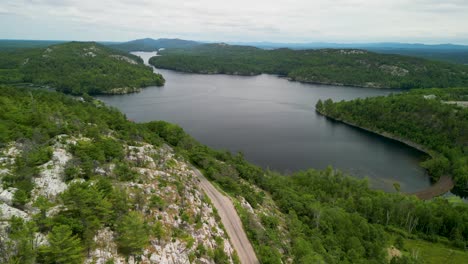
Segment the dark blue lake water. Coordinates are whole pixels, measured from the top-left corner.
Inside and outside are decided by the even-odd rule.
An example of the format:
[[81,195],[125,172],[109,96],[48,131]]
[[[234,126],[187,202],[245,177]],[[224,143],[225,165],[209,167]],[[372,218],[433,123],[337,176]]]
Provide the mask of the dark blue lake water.
[[[314,106],[318,99],[349,100],[357,98],[385,95],[397,91],[393,90],[317,85],[294,82],[271,75],[263,75],[251,77],[220,75],[211,75],[189,74],[166,70],[156,69],[166,80],[165,87],[149,87],[136,94],[97,97],[106,103],[116,107],[125,113],[129,119],[141,122],[156,120],[163,120],[180,125],[187,132],[204,144],[217,149],[225,149],[235,152],[242,151],[248,160],[260,166],[288,173],[309,168],[324,168],[329,165],[347,172],[357,177],[367,177],[374,188],[392,191],[394,182],[400,183],[402,191],[411,192],[430,186],[430,182],[426,172],[417,164],[425,157],[422,153],[400,143],[339,123],[331,121],[315,113]],[[146,52],[135,53],[146,60],[155,54]]]

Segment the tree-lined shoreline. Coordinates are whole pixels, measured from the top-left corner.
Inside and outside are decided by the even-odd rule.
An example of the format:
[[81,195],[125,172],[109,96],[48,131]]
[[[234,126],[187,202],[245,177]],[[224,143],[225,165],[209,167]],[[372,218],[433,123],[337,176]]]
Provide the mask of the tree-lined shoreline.
[[[445,103],[445,101],[467,100],[468,94],[468,88],[455,88],[451,89],[439,89],[417,90],[385,97],[358,99],[350,101],[334,102],[329,99],[323,102],[319,100],[316,105],[316,112],[336,121],[398,141],[428,154],[431,158],[420,164],[428,170],[429,174],[434,182],[438,182],[442,176],[444,180],[438,185],[431,187],[426,192],[416,193],[421,196],[429,198],[455,187],[455,191],[465,196],[468,189],[468,158],[466,154],[468,123],[468,108]],[[443,183],[443,189],[438,187]]]
[[150,64],[159,68],[191,73],[241,75],[250,76],[264,73],[283,76],[293,81],[308,83],[375,88],[397,88],[401,89],[468,86],[468,66],[464,65],[433,61],[419,58],[390,54],[380,54],[364,50],[354,49],[338,49],[298,50],[282,49],[265,50],[253,47],[230,45],[222,43],[216,44],[205,44],[187,48],[174,48],[161,51],[161,56],[150,58]]
[[[427,155],[433,157],[433,152],[427,149],[421,145],[402,138],[398,137],[386,132],[381,132],[374,130],[369,129],[358,125],[351,122],[336,118],[329,115],[322,111],[316,110],[316,112],[330,120],[336,122],[342,123],[346,125],[354,127],[383,137],[389,139],[399,142],[415,149],[426,154]],[[453,189],[454,185],[453,178],[447,175],[443,175],[434,183],[430,187],[416,192],[408,193],[406,194],[413,195],[423,200],[429,200],[435,197],[445,194]]]

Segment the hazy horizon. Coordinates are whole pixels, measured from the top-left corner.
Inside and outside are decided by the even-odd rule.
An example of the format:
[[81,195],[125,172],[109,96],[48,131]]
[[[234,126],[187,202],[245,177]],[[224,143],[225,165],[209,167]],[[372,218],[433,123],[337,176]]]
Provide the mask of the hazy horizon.
[[208,42],[254,42],[299,43],[324,42],[333,43],[377,43],[388,42],[438,44],[468,44],[468,1],[460,0],[439,1],[435,0],[396,1],[373,0],[336,0],[332,1],[320,0],[313,1],[301,0],[281,0],[273,2],[262,0],[251,1],[241,0],[231,3],[220,2],[212,0],[202,0],[195,3],[178,0],[168,1],[134,0],[103,1],[83,0],[3,0],[0,4],[0,39],[49,40],[112,41],[120,42],[148,37],[155,38],[177,38]]
[[349,45],[357,45],[388,44],[420,45],[432,46],[443,45],[468,46],[468,44],[452,43],[449,42],[445,43],[433,43],[411,42],[371,42],[332,42],[322,41],[300,42],[291,42],[287,41],[281,42],[270,41],[266,40],[266,41],[261,40],[257,41],[227,41],[205,40],[186,39],[182,38],[174,37],[144,37],[142,38],[134,39],[130,39],[122,41],[102,40],[98,40],[88,39],[84,40],[68,39],[33,39],[19,38],[15,39],[11,38],[0,38],[0,41],[45,41],[70,42],[74,41],[81,42],[88,42],[111,43],[123,43],[137,40],[146,39],[177,39],[190,41],[194,41],[202,43],[215,43],[248,44],[282,44],[299,45],[316,44]]

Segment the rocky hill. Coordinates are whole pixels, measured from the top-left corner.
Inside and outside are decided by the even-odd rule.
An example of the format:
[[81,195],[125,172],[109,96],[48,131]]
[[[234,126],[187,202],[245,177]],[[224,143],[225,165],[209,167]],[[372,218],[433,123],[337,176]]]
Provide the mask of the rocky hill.
[[[147,124],[135,124],[126,120],[125,116],[95,100],[87,102],[83,99],[70,97],[57,92],[0,86],[0,100],[4,110],[0,115],[0,249],[0,263],[54,263],[59,257],[66,263],[239,263],[239,258],[220,217],[217,210],[202,188],[199,174],[179,150],[169,144],[173,141],[162,130],[172,129],[170,124],[153,122],[151,130]],[[237,210],[242,210],[242,220],[263,229],[261,215],[281,215],[269,197],[264,205],[252,205],[240,195],[232,198]],[[283,228],[275,236],[286,236],[283,219],[282,225],[274,229]],[[261,189],[251,192],[260,195]],[[173,138],[178,133],[169,133]]]
[[49,86],[65,93],[78,94],[115,94],[137,92],[140,88],[150,86],[164,86],[164,78],[159,74],[155,74],[150,67],[145,66],[139,57],[109,48],[94,42],[70,42],[37,49],[27,49],[0,53],[0,83],[31,83],[44,86]]
[[[108,181],[106,188],[119,192],[122,198],[126,200],[130,216],[139,218],[142,222],[141,227],[148,229],[147,233],[136,229],[130,231],[142,233],[146,240],[141,243],[142,248],[135,251],[127,244],[121,244],[121,240],[135,242],[131,234],[103,223],[95,229],[90,244],[89,252],[85,259],[85,263],[107,263],[112,260],[116,263],[125,263],[127,256],[123,252],[131,251],[130,262],[134,259],[147,263],[189,263],[197,259],[199,263],[216,263],[221,260],[233,263],[236,259],[236,254],[210,201],[200,189],[196,176],[185,161],[177,158],[171,148],[166,145],[159,147],[140,142],[134,142],[134,145],[124,145],[123,161],[129,165],[128,170],[122,177],[139,177],[133,181]],[[105,178],[114,178],[122,169],[111,161],[93,169],[93,179],[87,180],[78,178],[66,182],[67,171],[76,168],[71,165],[78,160],[70,149],[78,145],[93,142],[91,138],[60,135],[51,139],[50,143],[51,159],[38,167],[38,174],[33,180],[34,184],[29,201],[21,207],[17,205],[17,187],[0,188],[1,211],[3,220],[13,217],[26,221],[38,218],[37,214],[43,213],[50,219],[61,216],[73,210],[82,210],[86,208],[73,208],[68,196],[76,193],[76,189],[87,191],[97,189],[102,192],[101,181]],[[1,156],[2,176],[10,175],[16,164],[14,160],[25,151],[25,145],[12,143],[3,149]],[[35,247],[42,248],[52,247],[46,232],[37,231],[35,235]],[[46,198],[50,205],[45,209],[36,204]],[[77,202],[82,206],[89,206],[92,201],[83,201],[81,196]],[[15,250],[11,250],[9,254],[3,255],[3,260],[7,260]],[[2,250],[14,249],[20,245],[14,244]],[[101,199],[107,199],[102,195],[97,195]],[[92,213],[96,208],[88,208]],[[8,232],[3,228],[3,236]]]

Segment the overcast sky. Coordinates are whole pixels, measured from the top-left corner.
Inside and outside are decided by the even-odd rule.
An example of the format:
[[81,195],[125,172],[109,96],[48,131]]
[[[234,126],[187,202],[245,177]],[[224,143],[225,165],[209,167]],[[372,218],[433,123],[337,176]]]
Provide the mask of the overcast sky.
[[177,0],[0,0],[0,39],[34,39],[120,41],[148,37],[156,38],[169,37],[210,41],[261,41],[284,42],[315,42],[319,41],[336,42],[392,42],[451,43],[468,44],[468,0],[229,0],[201,0],[195,1]]

